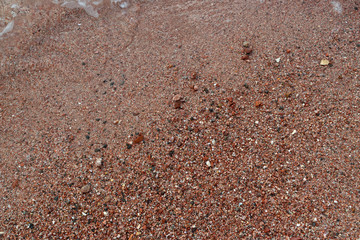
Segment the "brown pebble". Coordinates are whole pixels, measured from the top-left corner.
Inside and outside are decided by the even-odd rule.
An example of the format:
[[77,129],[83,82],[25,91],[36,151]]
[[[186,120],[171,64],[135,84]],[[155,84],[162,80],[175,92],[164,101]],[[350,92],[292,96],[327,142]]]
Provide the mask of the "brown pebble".
[[286,99],[287,98],[291,97],[292,93],[293,92],[288,92],[286,93],[285,94]]
[[244,53],[248,55],[250,55],[252,52],[253,51],[252,48],[245,48],[243,49],[243,53]]
[[194,85],[193,89],[195,90],[193,91],[198,91],[198,86],[196,85]]
[[177,109],[181,108],[181,101],[178,101],[174,102],[174,108]]
[[104,198],[104,203],[108,203],[112,200],[112,196],[109,195]]
[[84,185],[81,189],[81,192],[84,194],[89,193],[91,190],[91,185],[90,184],[86,184],[88,185]]
[[135,144],[139,143],[144,140],[144,135],[141,133],[134,139],[133,143]]
[[192,72],[190,77],[193,81],[194,80],[197,78],[197,73],[196,72]]
[[241,57],[241,60],[248,60],[249,59],[249,55],[245,55]]
[[181,108],[181,103],[183,102],[183,98],[180,94],[176,94],[173,98],[173,100],[172,98],[174,104],[174,108],[177,109]]
[[172,100],[175,102],[180,101],[182,100],[182,96],[180,94],[176,94],[173,98]]
[[255,107],[259,108],[263,105],[262,101],[256,101],[255,103]]

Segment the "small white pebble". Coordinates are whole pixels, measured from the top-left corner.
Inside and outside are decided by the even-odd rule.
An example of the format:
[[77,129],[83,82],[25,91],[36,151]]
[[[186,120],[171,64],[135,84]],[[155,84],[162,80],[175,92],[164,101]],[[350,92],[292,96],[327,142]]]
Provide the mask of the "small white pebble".
[[297,225],[296,223],[297,227],[300,227],[302,225],[298,223]]
[[293,135],[298,131],[294,130],[292,130],[294,131],[290,134]]
[[210,161],[207,161],[206,164],[208,167],[211,167],[211,165]]
[[334,200],[334,203],[337,204],[339,202],[336,200]]
[[275,62],[279,63],[281,59],[280,57],[274,60],[277,61]]
[[97,167],[101,167],[102,165],[102,158],[97,158],[95,164]]
[[259,124],[259,121],[255,121],[255,124]]
[[212,141],[213,146],[216,142],[216,140],[214,138]]

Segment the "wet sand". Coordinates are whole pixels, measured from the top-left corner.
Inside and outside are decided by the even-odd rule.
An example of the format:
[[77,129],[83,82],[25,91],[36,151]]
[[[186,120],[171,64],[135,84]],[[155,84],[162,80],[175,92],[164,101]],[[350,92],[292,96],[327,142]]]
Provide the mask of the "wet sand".
[[360,237],[359,96],[360,3],[356,0],[335,2],[325,1],[238,1],[174,1],[132,2],[128,9],[101,8],[99,18],[92,18],[83,11],[60,8],[41,9],[27,29],[0,41],[0,134],[0,234],[5,239],[291,239],[356,239]]

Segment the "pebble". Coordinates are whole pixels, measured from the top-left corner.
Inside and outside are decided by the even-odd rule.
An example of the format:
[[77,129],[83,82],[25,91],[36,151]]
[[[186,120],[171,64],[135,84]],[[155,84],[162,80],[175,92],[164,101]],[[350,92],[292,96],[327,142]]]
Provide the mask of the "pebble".
[[211,162],[209,161],[207,161],[206,164],[208,167],[211,167]]
[[96,167],[100,167],[99,168],[101,167],[103,163],[102,158],[97,158],[95,163]]
[[175,109],[179,109],[181,106],[182,100],[183,102],[183,98],[180,94],[176,94],[173,98],[172,101],[173,99],[174,107]]
[[259,108],[263,105],[262,101],[256,101],[255,103],[255,107]]
[[175,102],[181,101],[183,97],[179,94],[178,94],[174,96],[172,100]]
[[175,102],[174,103],[174,108],[177,109],[181,108],[181,102],[179,101]]
[[113,198],[109,195],[104,198],[104,203],[109,203],[112,199]]
[[191,79],[193,80],[197,79],[197,73],[196,72],[192,72],[191,75]]
[[248,55],[250,55],[252,52],[253,51],[252,48],[245,48],[243,49],[243,53],[244,53]]
[[249,59],[249,55],[245,55],[241,57],[241,60],[248,60]]
[[321,66],[325,66],[329,65],[330,61],[326,59],[322,59],[320,62],[320,63]]
[[135,144],[139,143],[144,140],[144,135],[141,133],[134,139],[133,143]]
[[89,193],[91,190],[91,185],[90,184],[86,184],[88,185],[84,185],[81,189],[81,192],[85,194],[85,193]]
[[243,43],[243,47],[248,48],[250,45],[251,44],[247,41],[244,41]]

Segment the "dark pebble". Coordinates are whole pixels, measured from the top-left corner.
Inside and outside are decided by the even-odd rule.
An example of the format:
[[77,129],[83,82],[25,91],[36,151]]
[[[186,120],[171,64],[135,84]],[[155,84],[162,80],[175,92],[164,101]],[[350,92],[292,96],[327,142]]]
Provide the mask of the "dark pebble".
[[126,143],[127,149],[131,149],[132,148],[132,144],[127,143],[127,145]]
[[169,152],[169,156],[172,157],[174,154],[174,150],[172,150]]
[[109,146],[107,144],[103,144],[103,148],[107,148]]
[[94,119],[97,121],[98,121],[102,120],[99,118]]
[[30,223],[28,226],[28,228],[33,229],[34,228],[34,224]]
[[85,139],[90,139],[90,136],[88,135],[84,136],[87,138]]
[[56,201],[58,201],[59,197],[57,196],[53,199]]
[[114,84],[114,82],[112,82],[111,81],[110,86],[113,86]]
[[101,149],[97,148],[93,151],[98,152],[100,152],[100,150]]

